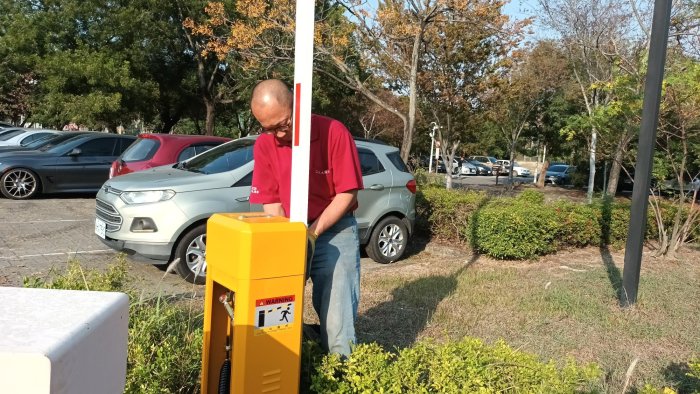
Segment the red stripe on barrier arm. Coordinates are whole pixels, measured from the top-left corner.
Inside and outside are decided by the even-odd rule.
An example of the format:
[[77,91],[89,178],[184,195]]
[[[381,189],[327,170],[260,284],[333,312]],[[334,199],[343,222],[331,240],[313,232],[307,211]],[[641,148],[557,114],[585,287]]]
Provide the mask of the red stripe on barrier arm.
[[294,146],[299,146],[300,137],[299,134],[300,110],[301,86],[300,82],[295,85],[295,107],[294,114],[295,118],[294,123]]

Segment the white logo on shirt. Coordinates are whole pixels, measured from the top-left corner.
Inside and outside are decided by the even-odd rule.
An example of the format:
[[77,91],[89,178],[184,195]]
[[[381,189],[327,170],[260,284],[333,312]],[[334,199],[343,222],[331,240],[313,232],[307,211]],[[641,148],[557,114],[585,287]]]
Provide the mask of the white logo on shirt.
[[253,186],[251,188],[251,194],[259,194],[259,189],[258,191],[257,187]]
[[319,175],[326,175],[331,173],[330,169],[325,169],[327,170],[315,170],[315,173]]

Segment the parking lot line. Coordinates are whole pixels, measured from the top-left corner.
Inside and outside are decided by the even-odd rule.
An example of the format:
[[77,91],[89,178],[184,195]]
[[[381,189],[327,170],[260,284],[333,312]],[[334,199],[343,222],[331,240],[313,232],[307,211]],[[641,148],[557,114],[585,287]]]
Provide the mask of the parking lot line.
[[58,219],[54,220],[44,220],[26,221],[4,222],[4,224],[17,224],[38,223],[50,223],[71,222],[88,222],[93,220],[91,219]]
[[0,256],[0,260],[17,259],[37,257],[59,256],[64,255],[92,254],[96,254],[108,252],[115,252],[111,249],[104,249],[100,250],[77,251],[71,252],[57,252],[40,254],[36,254],[15,256]]

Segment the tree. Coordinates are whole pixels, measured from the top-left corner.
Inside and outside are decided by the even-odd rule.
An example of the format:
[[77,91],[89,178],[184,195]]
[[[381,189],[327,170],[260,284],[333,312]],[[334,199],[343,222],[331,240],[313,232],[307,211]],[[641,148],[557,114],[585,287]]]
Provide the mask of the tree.
[[[403,125],[403,136],[401,142],[401,155],[406,161],[410,152],[416,123],[419,98],[418,77],[426,54],[441,38],[441,30],[446,26],[457,26],[465,37],[473,31],[489,31],[489,37],[482,40],[462,41],[471,45],[474,52],[482,45],[494,42],[512,47],[519,39],[523,23],[510,23],[500,12],[501,2],[486,0],[458,2],[443,0],[428,0],[420,2],[385,0],[377,3],[376,9],[372,9],[368,4],[352,1],[333,3],[322,1],[317,6],[315,52],[315,71],[364,96],[400,119]],[[290,62],[293,57],[294,4],[288,0],[281,0],[269,4],[254,0],[244,0],[236,4],[236,16],[221,13],[217,16],[230,26],[230,35],[209,34],[209,41],[216,51],[234,56],[240,55],[245,63],[256,65],[265,64],[272,67],[280,62]],[[406,100],[387,100],[382,92],[389,92]]]
[[593,198],[598,137],[598,126],[593,119],[595,113],[601,105],[605,105],[610,99],[602,87],[613,79],[614,57],[610,55],[616,53],[615,46],[619,39],[627,34],[630,25],[628,22],[632,16],[629,8],[622,4],[620,0],[595,0],[584,2],[573,0],[538,0],[544,15],[543,22],[559,34],[586,109],[587,122],[576,122],[579,129],[569,128],[575,131],[588,131],[590,136],[588,140],[589,152],[589,174],[587,198],[590,204]]
[[[506,75],[496,85],[490,98],[489,113],[490,117],[504,135],[508,143],[509,161],[513,163],[519,139],[524,131],[535,128],[536,123],[542,118],[542,113],[554,95],[561,90],[569,75],[565,67],[565,60],[559,55],[553,42],[542,41],[521,56],[514,57],[516,63]],[[512,183],[513,173],[509,173],[509,182]]]
[[[700,186],[698,182],[700,175],[700,66],[696,59],[680,57],[680,59],[671,62],[665,82],[665,91],[659,128],[660,133],[657,146],[662,150],[664,163],[661,167],[668,174],[662,174],[660,182],[669,175],[674,179],[670,183],[678,192],[673,202],[673,222],[669,225],[664,222],[663,207],[658,196],[654,194],[650,200],[650,204],[654,212],[659,234],[659,242],[658,255],[674,257],[679,248],[692,237],[693,233],[700,224],[700,208],[696,202]],[[688,193],[691,197],[688,205]],[[654,169],[658,174],[659,168]]]
[[[484,110],[484,102],[491,89],[512,66],[514,58],[518,58],[518,52],[515,48],[522,38],[519,29],[510,32],[515,34],[507,38],[495,33],[491,24],[480,24],[473,20],[460,19],[458,23],[455,18],[478,18],[491,21],[502,19],[500,7],[482,5],[478,13],[470,14],[466,11],[459,13],[447,12],[435,21],[431,29],[425,31],[425,40],[430,43],[423,54],[422,66],[418,76],[418,84],[424,111],[430,113],[438,127],[438,141],[447,172],[448,189],[451,185],[453,161],[458,146],[475,114]],[[519,26],[524,26],[528,21],[515,23]],[[471,27],[467,32],[464,28],[465,23]]]

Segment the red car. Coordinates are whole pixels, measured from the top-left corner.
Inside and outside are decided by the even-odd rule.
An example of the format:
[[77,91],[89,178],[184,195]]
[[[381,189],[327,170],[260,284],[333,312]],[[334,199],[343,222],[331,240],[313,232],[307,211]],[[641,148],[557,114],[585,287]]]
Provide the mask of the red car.
[[180,162],[231,140],[229,138],[209,136],[193,135],[158,134],[145,133],[139,135],[137,140],[113,163],[110,169],[109,178],[155,167]]

